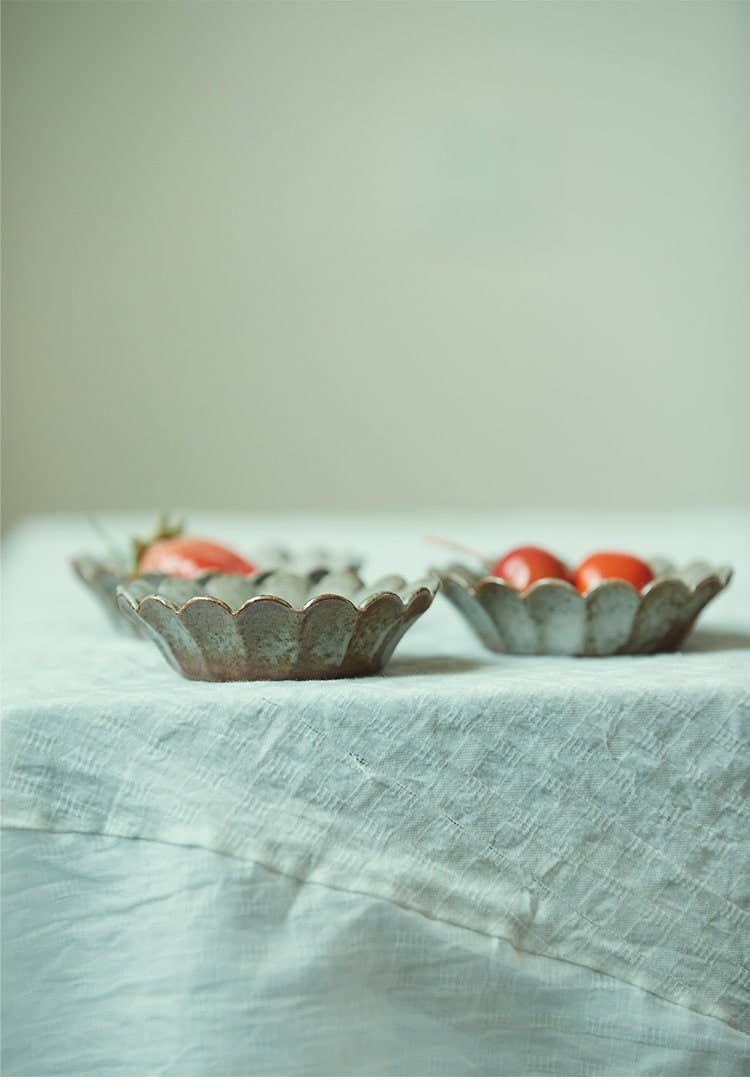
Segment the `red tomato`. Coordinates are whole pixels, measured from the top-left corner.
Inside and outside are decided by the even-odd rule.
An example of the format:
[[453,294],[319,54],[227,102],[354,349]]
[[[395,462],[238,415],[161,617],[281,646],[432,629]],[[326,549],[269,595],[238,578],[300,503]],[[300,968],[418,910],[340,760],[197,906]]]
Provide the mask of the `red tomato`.
[[558,558],[549,552],[540,548],[528,546],[512,550],[496,561],[490,572],[492,576],[501,578],[520,591],[524,590],[535,582],[545,578],[553,578],[569,581],[571,580],[569,569]]
[[610,579],[618,579],[626,581],[639,590],[654,579],[654,572],[648,564],[636,556],[624,553],[612,552],[599,552],[591,555],[580,564],[573,575],[574,584],[581,593],[585,592],[601,582]]
[[256,569],[254,565],[222,545],[209,540],[185,536],[176,536],[158,539],[145,548],[139,560],[138,567],[141,572],[159,572],[167,575],[189,578],[208,571],[215,571],[229,574],[252,575]]

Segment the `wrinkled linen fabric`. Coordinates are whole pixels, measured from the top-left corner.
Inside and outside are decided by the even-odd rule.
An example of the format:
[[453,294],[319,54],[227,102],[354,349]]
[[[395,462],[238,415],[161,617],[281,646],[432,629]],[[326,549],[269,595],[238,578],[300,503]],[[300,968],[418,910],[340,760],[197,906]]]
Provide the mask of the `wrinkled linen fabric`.
[[297,881],[254,864],[206,851],[147,841],[61,833],[7,831],[5,844],[6,946],[15,968],[5,984],[16,991],[5,1000],[5,1072],[49,1074],[359,1074],[363,1075],[602,1074],[732,1074],[748,1062],[744,1037],[716,1020],[693,1013],[608,976],[545,957],[516,951],[508,942],[437,921],[378,898]]
[[747,1074],[750,1070],[748,727],[750,723],[750,606],[747,515],[624,519],[544,516],[381,518],[352,520],[191,518],[191,529],[219,536],[251,554],[253,541],[356,547],[372,557],[365,572],[416,575],[442,557],[419,539],[424,530],[452,534],[490,552],[532,538],[571,556],[612,545],[681,560],[704,557],[737,565],[736,581],[706,612],[683,652],[649,657],[579,660],[496,656],[483,650],[458,614],[442,599],[409,631],[382,678],[306,683],[211,684],[187,682],[170,669],[153,645],[117,634],[64,567],[68,556],[93,547],[82,520],[54,518],[26,522],[9,539],[4,574],[3,823],[3,1070],[8,1074]]

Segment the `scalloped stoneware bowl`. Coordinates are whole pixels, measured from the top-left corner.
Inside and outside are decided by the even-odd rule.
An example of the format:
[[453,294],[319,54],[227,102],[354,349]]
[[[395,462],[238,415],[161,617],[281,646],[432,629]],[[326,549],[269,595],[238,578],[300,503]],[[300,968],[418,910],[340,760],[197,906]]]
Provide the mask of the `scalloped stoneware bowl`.
[[713,567],[702,561],[680,567],[661,559],[650,562],[656,576],[641,592],[622,580],[606,580],[582,595],[569,583],[556,579],[541,580],[522,593],[500,579],[456,564],[437,572],[443,592],[462,613],[486,647],[493,651],[519,654],[589,656],[655,653],[676,650],[689,632],[702,608],[729,584],[733,571],[728,567]]
[[438,589],[438,578],[428,577],[412,585],[393,575],[366,587],[353,570],[311,576],[284,570],[260,573],[251,579],[225,574],[193,581],[151,574],[118,587],[119,608],[155,642],[168,662],[186,678],[213,681],[329,679],[372,675],[382,670],[405,632],[431,604]]
[[[130,583],[137,575],[109,560],[83,555],[71,559],[71,566],[74,572],[95,597],[113,625],[122,632],[140,637],[146,636],[143,628],[127,619],[118,607],[117,592],[118,585]],[[361,557],[344,553],[339,554],[323,548],[311,549],[294,553],[278,547],[261,549],[256,554],[260,571],[283,569],[312,577],[320,577],[329,571],[358,571],[363,563]]]

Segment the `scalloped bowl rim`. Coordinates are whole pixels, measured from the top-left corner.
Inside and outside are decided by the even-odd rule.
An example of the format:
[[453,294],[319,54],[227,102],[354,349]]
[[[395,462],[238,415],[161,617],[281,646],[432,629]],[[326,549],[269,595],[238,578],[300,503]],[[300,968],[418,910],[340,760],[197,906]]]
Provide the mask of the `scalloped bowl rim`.
[[676,573],[661,574],[639,589],[622,578],[606,578],[582,593],[566,580],[555,578],[543,578],[536,581],[523,590],[518,589],[506,580],[489,574],[470,578],[464,576],[454,568],[431,568],[431,572],[442,581],[450,579],[460,583],[471,595],[476,596],[484,586],[493,584],[503,586],[520,598],[524,600],[545,586],[559,586],[575,598],[587,600],[599,594],[609,585],[624,585],[640,598],[644,599],[661,584],[678,582],[691,593],[695,593],[709,582],[718,581],[722,589],[728,585],[734,573],[734,568],[726,564],[712,569],[694,583],[689,582],[682,576]]
[[123,567],[118,567],[115,563],[103,560],[94,555],[87,553],[80,553],[69,557],[68,562],[76,571],[84,564],[90,564],[97,569],[120,576],[131,576],[129,572],[125,571]]
[[252,606],[262,602],[272,602],[280,605],[292,613],[302,615],[319,603],[329,600],[337,601],[348,605],[359,614],[365,614],[377,600],[390,598],[398,602],[404,609],[408,609],[419,596],[427,593],[432,601],[439,589],[439,581],[436,585],[431,578],[431,583],[419,585],[405,598],[391,590],[376,590],[360,604],[356,604],[350,598],[334,593],[323,593],[312,597],[301,607],[295,608],[289,601],[272,594],[260,594],[249,599],[235,610],[225,601],[212,595],[197,595],[190,598],[181,605],[177,605],[161,595],[152,593],[136,599],[124,586],[118,586],[116,595],[119,602],[124,600],[140,617],[142,606],[149,601],[156,601],[178,616],[197,603],[209,603],[217,606],[233,617],[239,616]]
[[[88,564],[98,573],[108,573],[127,582],[133,582],[146,575],[150,574],[159,575],[161,571],[140,571],[136,569],[122,567],[111,561],[86,552],[82,552],[68,557],[69,566],[85,581],[89,580],[83,574],[84,564]],[[365,560],[361,555],[352,553],[350,569],[359,570],[364,564]],[[207,569],[200,572],[197,576],[222,575],[224,571]],[[266,568],[258,565],[253,573],[247,576],[251,579],[264,572]],[[331,549],[330,556],[335,558],[339,553]],[[174,576],[162,572],[161,577]]]

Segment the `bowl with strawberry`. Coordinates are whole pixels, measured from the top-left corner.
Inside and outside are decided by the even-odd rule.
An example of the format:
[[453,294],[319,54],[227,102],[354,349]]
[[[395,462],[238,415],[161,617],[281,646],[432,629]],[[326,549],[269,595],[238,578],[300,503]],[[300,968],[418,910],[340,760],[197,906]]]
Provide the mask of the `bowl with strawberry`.
[[543,547],[528,545],[516,547],[492,559],[463,546],[450,544],[473,558],[472,566],[456,563],[434,571],[440,578],[442,591],[464,617],[486,647],[495,652],[517,654],[583,656],[656,653],[676,650],[683,642],[704,607],[730,583],[733,569],[699,560],[682,566],[664,559],[648,559],[623,551],[593,551],[573,566]]
[[145,577],[157,580],[164,577],[199,585],[216,576],[231,576],[249,581],[261,572],[277,569],[284,569],[318,578],[332,570],[357,571],[361,565],[361,559],[355,555],[338,554],[322,548],[293,552],[281,547],[267,547],[260,549],[250,558],[216,540],[188,534],[181,522],[172,522],[162,514],[153,533],[145,538],[134,537],[125,549],[108,538],[97,523],[92,526],[104,539],[108,554],[101,556],[82,554],[72,559],[71,564],[73,571],[95,597],[115,627],[126,633],[144,636],[142,628],[127,619],[117,605],[117,586]]

